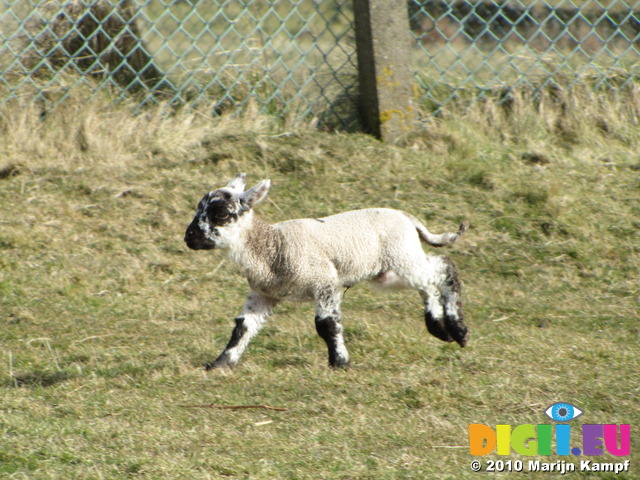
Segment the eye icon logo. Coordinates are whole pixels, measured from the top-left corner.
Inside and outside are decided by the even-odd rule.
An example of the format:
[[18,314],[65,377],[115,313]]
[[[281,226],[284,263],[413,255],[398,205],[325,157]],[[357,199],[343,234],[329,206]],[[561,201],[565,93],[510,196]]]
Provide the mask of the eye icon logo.
[[576,418],[581,415],[583,411],[576,407],[568,403],[558,402],[553,404],[546,409],[544,413],[550,418],[555,421],[562,422],[567,422],[572,420]]

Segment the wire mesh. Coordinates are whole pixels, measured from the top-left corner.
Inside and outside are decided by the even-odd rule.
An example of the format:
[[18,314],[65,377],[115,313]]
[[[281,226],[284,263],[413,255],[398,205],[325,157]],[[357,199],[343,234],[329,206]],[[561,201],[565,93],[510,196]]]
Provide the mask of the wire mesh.
[[[51,107],[65,100],[80,85],[93,92],[108,90],[115,99],[134,98],[142,104],[161,103],[190,107],[206,105],[216,114],[250,107],[278,115],[314,116],[334,128],[353,128],[357,114],[356,60],[352,0],[0,0],[0,102],[35,102]],[[436,113],[453,103],[468,103],[490,95],[508,96],[508,92],[519,87],[535,90],[587,81],[595,88],[618,88],[634,81],[639,74],[640,4],[617,0],[515,0],[505,1],[445,0],[408,0],[418,98],[425,113]]]
[[[64,100],[76,86],[87,86],[94,92],[108,88],[118,100],[133,95],[143,104],[164,102],[181,106],[210,106],[213,113],[252,107],[267,113],[323,116],[345,129],[352,122],[356,92],[356,58],[353,35],[351,0],[198,1],[180,0],[46,0],[0,0],[0,26],[2,33],[0,52],[0,102],[17,98],[54,105]],[[338,115],[340,101],[352,104]]]
[[612,89],[630,85],[640,74],[640,4],[615,0],[602,1],[560,0],[550,2],[519,0],[506,2],[492,1],[481,2],[433,0],[410,0],[409,6],[412,35],[415,40],[416,78],[420,86],[422,104],[429,112],[437,112],[452,102],[465,103],[488,97],[507,99],[515,89],[528,89],[534,96],[544,89],[570,88],[578,83],[597,89]]

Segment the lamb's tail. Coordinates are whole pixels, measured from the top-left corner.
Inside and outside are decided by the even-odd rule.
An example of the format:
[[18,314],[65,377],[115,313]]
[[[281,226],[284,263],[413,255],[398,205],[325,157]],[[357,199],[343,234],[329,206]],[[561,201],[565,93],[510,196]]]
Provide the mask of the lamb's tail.
[[453,233],[434,234],[428,231],[428,230],[418,219],[408,213],[407,215],[412,222],[422,240],[426,243],[432,246],[437,247],[450,246],[466,231],[469,226],[469,222],[467,221],[462,222],[457,232]]

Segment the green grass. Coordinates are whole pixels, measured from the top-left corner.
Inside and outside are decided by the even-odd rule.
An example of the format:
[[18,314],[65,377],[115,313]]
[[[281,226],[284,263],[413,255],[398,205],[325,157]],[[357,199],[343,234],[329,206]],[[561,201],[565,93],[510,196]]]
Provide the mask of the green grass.
[[[0,478],[383,479],[478,478],[469,468],[468,424],[550,423],[542,411],[554,401],[570,401],[586,412],[574,423],[631,423],[632,471],[615,478],[638,478],[637,454],[640,290],[640,157],[634,91],[626,100],[573,93],[562,108],[550,101],[533,108],[524,97],[516,97],[508,112],[490,101],[461,113],[450,112],[410,138],[406,146],[384,145],[367,136],[320,133],[300,123],[283,124],[257,115],[213,120],[197,112],[168,116],[155,109],[134,116],[126,106],[113,107],[99,95],[89,102],[73,98],[41,121],[38,109],[2,107],[0,119]],[[247,290],[244,280],[220,252],[192,252],[181,239],[202,193],[223,184],[237,171],[248,171],[250,183],[268,177],[274,181],[269,199],[259,210],[269,221],[321,216],[353,208],[376,206],[402,208],[425,220],[433,232],[450,230],[467,218],[473,228],[448,252],[461,270],[470,343],[464,350],[427,335],[419,298],[414,292],[379,294],[363,284],[346,291],[343,308],[347,342],[354,366],[346,372],[326,368],[326,349],[313,326],[313,305],[283,303],[233,371],[205,372],[201,366],[225,346]],[[199,407],[211,403],[236,406],[261,404],[286,408],[286,412],[259,409],[227,410]],[[540,472],[526,478],[553,478]]]

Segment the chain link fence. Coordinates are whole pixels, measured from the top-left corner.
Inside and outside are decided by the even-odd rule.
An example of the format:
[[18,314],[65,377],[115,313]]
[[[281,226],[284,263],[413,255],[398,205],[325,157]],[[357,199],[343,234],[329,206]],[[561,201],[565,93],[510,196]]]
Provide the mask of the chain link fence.
[[118,99],[133,96],[143,104],[164,102],[170,105],[191,107],[206,105],[217,115],[232,109],[256,108],[263,112],[288,115],[333,117],[337,128],[347,128],[354,120],[353,109],[357,94],[355,83],[356,61],[353,37],[351,0],[313,0],[263,1],[222,0],[218,1],[176,0],[20,0],[16,1],[0,0],[0,26],[2,33],[0,52],[0,102],[18,99],[54,104],[61,102],[78,87],[84,86],[95,92],[107,88]]
[[416,77],[420,86],[423,108],[431,112],[438,112],[452,102],[465,103],[489,97],[505,100],[517,89],[527,90],[534,97],[543,90],[556,92],[560,89],[570,89],[577,84],[595,89],[618,89],[631,86],[640,74],[640,3],[614,0],[553,0],[549,1],[525,0],[504,2],[490,1],[486,2],[431,0],[410,0],[409,4],[412,33],[416,41]]
[[[0,103],[38,102],[47,107],[59,104],[80,86],[93,93],[107,89],[117,99],[133,97],[142,104],[157,103],[189,107],[206,105],[214,114],[248,108],[283,116],[315,117],[330,128],[357,129],[357,70],[352,0],[15,0],[0,0]],[[594,88],[618,88],[632,84],[640,72],[640,4],[616,0],[543,1],[408,0],[418,100],[424,115],[436,113],[452,104],[469,103],[488,96],[507,96],[512,89],[527,88],[535,92],[551,86],[564,88],[585,80]]]

